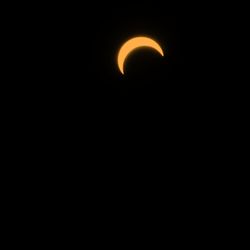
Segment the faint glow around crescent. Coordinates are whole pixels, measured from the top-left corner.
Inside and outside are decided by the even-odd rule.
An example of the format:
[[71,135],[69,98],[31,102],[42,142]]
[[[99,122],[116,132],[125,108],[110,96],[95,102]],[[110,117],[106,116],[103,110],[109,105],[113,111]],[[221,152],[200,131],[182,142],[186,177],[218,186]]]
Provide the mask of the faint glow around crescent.
[[163,57],[164,55],[164,53],[162,49],[159,44],[152,39],[147,37],[136,37],[127,41],[121,48],[118,55],[118,67],[122,74],[124,74],[124,63],[128,55],[135,49],[142,47],[149,47],[154,49],[159,52]]

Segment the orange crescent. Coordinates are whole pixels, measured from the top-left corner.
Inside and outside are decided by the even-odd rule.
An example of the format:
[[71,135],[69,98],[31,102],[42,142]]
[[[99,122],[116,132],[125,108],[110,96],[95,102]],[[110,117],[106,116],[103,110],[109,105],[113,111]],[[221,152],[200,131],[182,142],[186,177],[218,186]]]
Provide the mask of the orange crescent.
[[162,49],[158,43],[152,39],[147,37],[136,37],[129,40],[121,47],[119,52],[118,55],[118,67],[122,74],[124,74],[124,64],[126,59],[130,53],[134,50],[138,48],[145,47],[149,47],[154,49],[159,52],[163,57],[164,55],[164,53]]

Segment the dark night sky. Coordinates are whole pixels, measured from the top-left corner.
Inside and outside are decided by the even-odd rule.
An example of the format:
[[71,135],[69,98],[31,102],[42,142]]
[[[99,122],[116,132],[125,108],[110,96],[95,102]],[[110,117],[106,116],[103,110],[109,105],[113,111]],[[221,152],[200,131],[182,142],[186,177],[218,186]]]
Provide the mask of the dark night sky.
[[[236,83],[225,80],[222,67],[223,63],[222,49],[225,43],[219,43],[220,26],[217,33],[211,20],[216,20],[214,15],[203,16],[203,12],[207,7],[194,6],[173,8],[166,0],[163,6],[154,1],[155,5],[129,6],[124,2],[117,1],[112,8],[98,3],[88,4],[83,0],[81,4],[68,1],[57,5],[45,3],[27,8],[29,15],[20,14],[25,22],[14,21],[14,25],[20,32],[14,32],[13,46],[20,55],[11,57],[19,70],[11,72],[9,77],[15,76],[17,80],[9,83],[10,97],[4,105],[11,106],[8,119],[2,119],[11,129],[2,131],[7,138],[8,144],[3,144],[5,149],[13,148],[7,156],[7,167],[11,172],[6,190],[13,188],[15,194],[8,197],[16,203],[10,206],[12,215],[24,218],[24,222],[19,222],[15,232],[23,232],[24,224],[42,238],[23,237],[28,244],[34,244],[29,238],[34,238],[37,244],[53,239],[56,245],[69,241],[70,248],[76,242],[83,246],[87,245],[89,239],[91,247],[97,244],[119,248],[129,246],[159,248],[166,246],[193,245],[205,235],[204,246],[216,235],[221,236],[221,232],[212,235],[217,227],[221,231],[222,218],[225,214],[226,225],[231,223],[220,204],[226,195],[231,197],[232,191],[227,192],[228,184],[224,185],[223,180],[227,180],[235,186],[234,178],[227,178],[229,166],[236,169],[238,164],[227,164],[225,160],[231,161],[231,152],[226,147],[231,147],[232,129],[227,125],[239,120],[232,118],[235,99],[234,93],[227,91]],[[122,76],[118,71],[116,59],[119,48],[125,40],[138,35],[147,35],[156,39],[164,49],[166,57],[162,58],[152,50],[142,49],[130,56],[126,64],[126,75]],[[204,232],[201,227],[207,227],[208,233]],[[31,220],[32,224],[27,224],[27,217]],[[232,76],[227,68],[226,75]],[[217,190],[216,183],[222,188]],[[14,175],[20,182],[15,182]],[[24,209],[25,213],[17,210]]]
[[[176,228],[185,228],[184,233],[189,232],[189,225],[193,225],[193,216],[198,216],[198,222],[209,213],[202,211],[201,197],[204,197],[204,206],[209,208],[205,192],[210,192],[217,178],[225,179],[225,172],[219,177],[218,165],[224,165],[224,157],[222,144],[230,140],[231,131],[227,132],[228,124],[222,122],[227,113],[231,118],[231,110],[226,98],[234,99],[226,92],[231,85],[216,76],[216,72],[222,71],[220,58],[221,45],[215,30],[211,25],[211,19],[202,18],[202,9],[198,15],[195,8],[192,12],[181,6],[183,11],[179,13],[179,8],[172,8],[166,0],[165,5],[129,6],[124,3],[112,7],[102,6],[98,3],[86,4],[65,3],[32,7],[31,16],[25,15],[26,23],[15,23],[21,31],[16,38],[23,54],[17,61],[21,72],[15,72],[19,80],[11,86],[14,112],[9,112],[14,119],[11,134],[18,134],[14,140],[9,140],[20,153],[20,157],[13,153],[11,157],[26,165],[30,163],[33,169],[26,174],[38,185],[37,179],[41,178],[41,194],[46,187],[52,202],[62,199],[58,209],[51,213],[51,201],[45,209],[54,218],[46,226],[50,224],[63,208],[70,206],[73,212],[65,211],[68,216],[79,225],[85,225],[85,217],[91,219],[91,225],[96,229],[102,223],[101,232],[107,232],[106,225],[110,225],[117,234],[123,235],[118,229],[127,223],[130,232],[134,230],[134,236],[138,235],[137,219],[140,214],[142,227],[151,234],[157,228],[164,233],[165,244],[165,231],[161,230],[163,224],[158,227],[149,227],[148,215],[160,222],[167,218],[167,227],[171,217]],[[165,52],[165,57],[161,58],[155,51],[145,49],[139,50],[130,57],[126,64],[126,75],[122,76],[118,70],[116,62],[118,51],[123,42],[136,35],[147,35],[158,40]],[[183,240],[176,231],[169,227],[177,239],[174,243]],[[130,237],[126,232],[120,243],[127,242]],[[60,223],[65,225],[64,215],[59,217]],[[139,244],[143,242],[148,245],[145,234]],[[216,192],[220,201],[225,192],[221,193]],[[110,218],[116,221],[117,225],[110,224]],[[103,242],[94,235],[94,242]],[[33,204],[33,197],[41,197],[35,192],[31,200]],[[28,185],[28,190],[35,190],[32,185]],[[202,216],[196,212],[201,208]],[[193,201],[199,204],[193,208]],[[43,203],[39,199],[38,208]],[[97,223],[93,223],[92,218],[96,218]],[[193,211],[184,213],[183,209]],[[192,219],[186,223],[183,219]],[[112,232],[111,239],[116,238]],[[219,154],[221,161],[216,160]],[[125,223],[120,223],[120,217]]]

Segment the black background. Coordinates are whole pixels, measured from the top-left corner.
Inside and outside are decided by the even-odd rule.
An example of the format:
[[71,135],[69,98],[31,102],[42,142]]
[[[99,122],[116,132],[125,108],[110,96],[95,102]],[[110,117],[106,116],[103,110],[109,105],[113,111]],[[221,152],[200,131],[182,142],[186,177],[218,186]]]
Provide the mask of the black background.
[[[223,165],[224,159],[222,148],[230,139],[223,119],[230,110],[227,94],[232,85],[216,74],[222,72],[221,48],[215,26],[214,15],[205,15],[205,8],[196,8],[182,6],[174,7],[167,2],[163,5],[158,2],[136,6],[118,3],[112,6],[94,4],[64,3],[57,4],[44,4],[33,6],[27,6],[28,15],[22,11],[20,21],[14,21],[19,31],[14,42],[20,54],[16,63],[20,70],[14,73],[19,80],[10,84],[16,99],[11,103],[14,107],[12,129],[15,141],[14,145],[19,153],[11,157],[33,168],[19,168],[18,180],[24,174],[29,180],[26,188],[32,193],[31,197],[38,197],[37,208],[45,201],[43,210],[59,221],[58,225],[67,223],[62,214],[65,207],[73,212],[65,212],[76,222],[89,218],[91,227],[87,228],[90,235],[102,222],[101,235],[106,229],[106,225],[110,225],[109,217],[116,221],[110,226],[115,230],[124,225],[137,236],[137,229],[144,227],[150,238],[155,227],[149,227],[150,223],[164,221],[163,226],[169,225],[169,229],[178,243],[180,231],[189,232],[189,225],[194,225],[193,217],[197,217],[197,228],[204,226],[203,219],[212,217],[211,210],[217,211],[217,205],[208,207],[209,199],[224,197],[224,188],[220,194],[217,189],[215,197],[210,191],[224,178],[225,171],[216,165]],[[147,35],[156,39],[164,49],[165,57],[161,58],[155,51],[145,49],[139,50],[129,57],[126,66],[126,74],[122,77],[117,68],[116,59],[119,48],[127,39],[139,35]],[[126,242],[132,237],[125,235],[122,240]],[[52,224],[50,218],[46,226]],[[148,215],[153,219],[148,221]]]

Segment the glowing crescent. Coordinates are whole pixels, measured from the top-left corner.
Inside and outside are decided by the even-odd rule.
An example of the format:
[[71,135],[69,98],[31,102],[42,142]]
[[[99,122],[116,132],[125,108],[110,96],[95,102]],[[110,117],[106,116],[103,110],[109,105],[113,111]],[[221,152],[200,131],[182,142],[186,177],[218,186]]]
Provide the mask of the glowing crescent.
[[122,74],[124,74],[124,63],[128,55],[129,54],[135,49],[142,47],[149,47],[154,49],[159,52],[163,57],[164,55],[164,53],[162,49],[159,45],[158,43],[151,39],[146,37],[136,37],[127,41],[121,48],[118,55],[118,67]]

